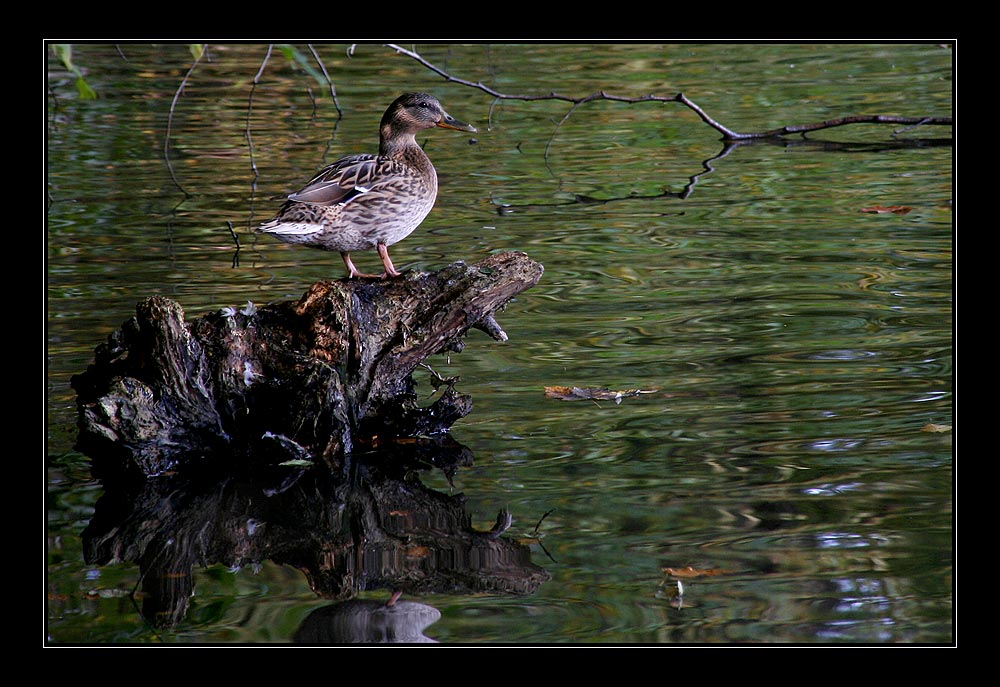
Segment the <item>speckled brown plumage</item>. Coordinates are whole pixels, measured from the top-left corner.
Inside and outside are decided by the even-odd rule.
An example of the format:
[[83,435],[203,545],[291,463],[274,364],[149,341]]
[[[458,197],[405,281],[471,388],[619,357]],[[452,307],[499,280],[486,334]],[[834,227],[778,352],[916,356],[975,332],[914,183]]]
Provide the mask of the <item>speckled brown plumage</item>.
[[388,254],[388,247],[404,239],[420,224],[433,207],[437,193],[437,176],[434,167],[415,139],[416,132],[436,127],[476,132],[475,128],[451,117],[434,97],[424,93],[408,93],[400,96],[389,106],[381,120],[379,153],[344,157],[325,168],[301,189],[291,195],[273,220],[261,225],[260,230],[286,242],[340,252],[351,277],[368,277],[358,271],[350,256],[352,252],[377,249],[386,271],[381,277],[399,276]]

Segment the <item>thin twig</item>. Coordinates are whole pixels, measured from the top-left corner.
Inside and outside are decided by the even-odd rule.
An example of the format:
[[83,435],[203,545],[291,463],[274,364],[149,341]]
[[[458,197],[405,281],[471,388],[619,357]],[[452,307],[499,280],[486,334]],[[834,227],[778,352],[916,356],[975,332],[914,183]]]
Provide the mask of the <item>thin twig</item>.
[[191,196],[183,187],[178,180],[174,172],[170,159],[169,150],[173,117],[176,105],[182,92],[189,78],[198,65],[203,55],[207,54],[208,46],[206,45],[202,51],[195,57],[194,61],[182,80],[175,93],[169,109],[164,145],[164,156],[171,178],[180,191],[187,196]]
[[308,47],[324,76],[330,89],[334,105],[338,113],[338,118],[343,118],[343,112],[340,106],[335,86],[330,77],[324,63],[323,62],[312,44],[308,44]]
[[882,124],[901,124],[910,127],[930,125],[952,125],[952,117],[910,117],[883,115],[858,115],[837,118],[804,125],[790,125],[767,131],[742,134],[733,133],[728,140],[740,140],[752,138],[772,138],[797,133],[803,134],[807,132],[859,123]]
[[546,144],[544,152],[544,157],[546,161],[546,165],[549,157],[549,152],[559,129],[582,104],[583,103],[574,103],[567,111],[562,118],[556,125]]
[[551,509],[544,513],[536,524],[534,528],[533,532],[536,536],[538,534],[538,530],[541,524],[544,520],[549,515],[555,510]]
[[233,256],[233,261],[232,265],[236,269],[239,265],[239,257],[241,246],[238,235],[235,231],[231,221],[227,221],[227,225],[234,242],[236,249]]
[[273,44],[268,44],[267,51],[258,70],[253,79],[248,99],[245,135],[248,144],[250,161],[251,168],[253,172],[253,190],[256,190],[256,183],[259,177],[259,173],[255,161],[255,154],[251,130],[251,121],[254,96],[256,88],[260,81],[272,53],[273,48]]

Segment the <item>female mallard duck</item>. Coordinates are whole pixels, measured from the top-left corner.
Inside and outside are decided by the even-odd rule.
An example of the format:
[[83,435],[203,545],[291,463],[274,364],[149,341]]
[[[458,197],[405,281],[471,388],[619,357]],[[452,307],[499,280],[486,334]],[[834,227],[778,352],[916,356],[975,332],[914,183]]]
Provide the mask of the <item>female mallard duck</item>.
[[476,132],[475,128],[450,116],[433,96],[423,93],[408,93],[402,95],[391,104],[381,119],[379,153],[344,157],[325,168],[300,190],[290,195],[274,220],[261,225],[260,230],[286,242],[340,252],[351,278],[375,276],[359,273],[349,253],[376,248],[386,269],[383,278],[400,276],[389,256],[388,247],[404,239],[420,224],[433,207],[437,192],[437,175],[432,163],[415,140],[415,133],[435,126],[463,131]]

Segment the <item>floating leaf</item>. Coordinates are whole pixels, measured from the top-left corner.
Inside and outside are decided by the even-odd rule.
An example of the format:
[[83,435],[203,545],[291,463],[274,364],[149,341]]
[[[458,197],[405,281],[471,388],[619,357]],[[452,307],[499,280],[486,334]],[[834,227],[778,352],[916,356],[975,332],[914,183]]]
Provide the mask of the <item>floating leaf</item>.
[[940,424],[928,423],[921,428],[921,431],[927,432],[940,433],[944,433],[949,432],[953,429],[951,425],[944,425]]
[[871,207],[862,208],[860,212],[882,214],[888,213],[897,214],[906,214],[912,211],[912,207],[906,206],[869,206]]
[[624,390],[611,390],[607,388],[588,388],[560,386],[547,386],[544,391],[547,397],[570,401],[582,400],[601,401],[613,401],[620,404],[623,398],[642,394],[655,393],[655,390],[642,390],[638,389]]
[[694,578],[706,576],[713,576],[726,574],[726,571],[719,569],[697,569],[691,566],[687,566],[682,568],[670,568],[672,567],[663,568],[663,572],[668,575],[677,578]]

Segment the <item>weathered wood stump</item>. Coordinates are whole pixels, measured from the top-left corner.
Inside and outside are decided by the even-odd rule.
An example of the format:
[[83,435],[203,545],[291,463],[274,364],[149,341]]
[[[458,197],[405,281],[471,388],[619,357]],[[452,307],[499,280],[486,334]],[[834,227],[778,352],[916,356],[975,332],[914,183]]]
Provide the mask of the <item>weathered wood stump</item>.
[[435,273],[411,273],[394,280],[346,280],[315,283],[299,301],[224,310],[188,323],[179,304],[157,295],[138,304],[136,314],[95,351],[95,362],[73,380],[79,409],[79,448],[95,460],[95,473],[103,463],[113,470],[136,470],[147,476],[192,465],[210,465],[224,459],[271,464],[297,459],[339,466],[346,455],[369,450],[399,438],[427,437],[445,433],[454,422],[471,412],[471,399],[455,390],[454,380],[439,380],[444,388],[432,405],[419,406],[412,372],[433,354],[462,350],[468,328],[480,328],[499,341],[507,338],[493,316],[513,298],[539,281],[544,268],[521,252],[494,255],[475,264],[455,263]]

